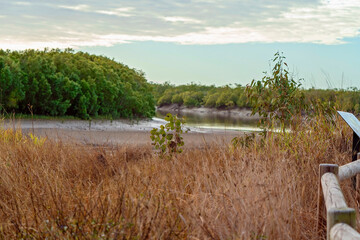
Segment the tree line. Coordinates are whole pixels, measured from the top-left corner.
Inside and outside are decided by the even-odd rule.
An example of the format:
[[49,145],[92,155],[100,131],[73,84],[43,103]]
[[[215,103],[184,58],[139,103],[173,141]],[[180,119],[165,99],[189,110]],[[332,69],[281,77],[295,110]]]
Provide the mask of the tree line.
[[75,53],[72,49],[61,50],[57,49],[48,50],[41,51],[35,50],[18,51],[0,50],[0,113],[8,113],[12,112],[28,114],[30,107],[34,114],[42,115],[61,116],[68,115],[87,119],[93,116],[103,115],[115,118],[122,117],[128,118],[145,117],[152,117],[155,112],[155,102],[152,92],[152,87],[146,80],[143,72],[132,69],[125,65],[103,56],[97,56],[82,52]]
[[209,86],[194,84],[194,83],[186,85],[175,86],[170,84],[167,82],[163,84],[157,84],[153,83],[153,93],[156,100],[158,106],[162,106],[172,104],[176,104],[183,105],[187,107],[198,107],[203,106],[211,108],[222,108],[245,107],[250,107],[247,101],[247,98],[245,94],[245,87],[238,85],[234,87],[228,85],[219,87],[215,87],[214,85]]
[[[236,83],[234,86],[228,85],[219,87],[213,86],[206,86],[193,83],[185,85],[174,86],[167,82],[163,84],[152,83],[153,87],[153,92],[157,105],[160,106],[175,104],[183,105],[187,107],[198,107],[203,106],[211,108],[230,109],[235,107],[242,108],[250,108],[252,107],[248,100],[246,93],[246,86],[242,86]],[[313,88],[309,89],[301,89],[305,97],[305,102],[317,102],[320,104],[334,107],[338,110],[346,111],[360,114],[360,89],[355,88],[343,89],[318,89]]]

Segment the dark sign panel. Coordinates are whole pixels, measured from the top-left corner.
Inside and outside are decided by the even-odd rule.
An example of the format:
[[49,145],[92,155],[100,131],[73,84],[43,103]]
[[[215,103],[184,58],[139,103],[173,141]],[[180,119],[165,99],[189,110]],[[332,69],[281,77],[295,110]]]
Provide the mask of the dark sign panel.
[[358,137],[360,137],[360,121],[351,113],[339,111],[337,111],[338,113],[351,128]]

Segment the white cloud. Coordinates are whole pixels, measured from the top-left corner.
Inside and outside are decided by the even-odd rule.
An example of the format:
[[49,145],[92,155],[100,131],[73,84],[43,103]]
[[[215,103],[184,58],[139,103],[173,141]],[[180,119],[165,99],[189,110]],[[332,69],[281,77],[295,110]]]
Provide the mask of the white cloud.
[[[17,9],[12,12],[6,11],[6,7],[0,10],[0,18],[7,17],[7,24],[0,25],[0,48],[22,48],[21,46],[38,48],[51,47],[110,46],[116,44],[137,41],[148,41],[171,42],[182,44],[216,44],[262,42],[266,43],[277,42],[294,42],[328,44],[343,44],[347,38],[360,37],[360,0],[329,0],[309,1],[305,0],[291,1],[282,0],[276,1],[261,0],[247,1],[238,1],[226,0],[213,3],[217,0],[197,0],[165,2],[132,1],[124,0],[120,3],[104,0],[100,3],[95,2],[75,5],[64,4],[59,6],[51,3],[44,4],[39,0],[32,3],[37,9],[17,3]],[[119,17],[127,17],[120,21]],[[79,16],[76,12],[83,12]]]
[[168,22],[179,22],[183,23],[198,24],[203,22],[201,21],[196,19],[184,17],[175,16],[177,17],[162,17],[160,18]]
[[68,9],[76,11],[87,11],[91,8],[90,7],[89,5],[81,4],[79,5],[60,5],[57,7],[61,8]]
[[278,26],[284,25],[286,26],[279,29],[285,30],[285,27],[292,30],[287,36],[280,36],[279,41],[283,40],[291,42],[312,42],[326,44],[337,44],[344,43],[343,39],[359,36],[360,24],[360,18],[356,17],[360,15],[360,1],[347,1],[332,0],[328,1],[322,1],[322,4],[312,8],[291,8],[288,12],[284,12],[279,18],[272,20],[273,25]]
[[97,13],[107,15],[111,15],[123,17],[128,17],[132,16],[131,11],[132,13],[133,9],[132,7],[126,7],[113,9],[107,10],[97,10],[88,5],[82,4],[78,5],[60,5],[58,6],[59,8],[68,9],[76,11],[92,13]]
[[101,14],[112,15],[123,17],[128,17],[132,16],[131,12],[133,11],[133,8],[129,7],[125,8],[118,8],[114,10],[100,10],[94,11]]
[[32,4],[29,2],[15,2],[13,4],[17,5],[21,5],[28,6]]

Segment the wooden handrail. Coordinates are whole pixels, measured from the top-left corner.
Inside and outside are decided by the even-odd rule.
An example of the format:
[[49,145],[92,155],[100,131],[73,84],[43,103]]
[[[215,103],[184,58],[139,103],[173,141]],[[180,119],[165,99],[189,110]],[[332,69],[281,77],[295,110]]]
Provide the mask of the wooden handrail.
[[319,169],[319,176],[320,180],[318,196],[318,222],[317,226],[319,231],[321,210],[322,202],[325,202],[327,223],[327,240],[351,239],[360,240],[360,234],[353,228],[356,228],[356,222],[355,209],[348,208],[340,186],[339,181],[353,177],[360,173],[360,153],[357,153],[358,160],[340,167],[335,164],[320,164]]
[[355,176],[360,173],[360,160],[358,160],[344,165],[340,167],[339,168],[339,180],[341,181],[347,179],[348,179]]
[[339,223],[335,225],[334,225],[331,230],[330,233],[330,239],[333,240],[360,240],[360,234],[350,226],[347,224],[343,223]]
[[342,192],[337,178],[335,174],[328,172],[330,173],[325,173],[321,178],[321,183],[323,191],[326,208],[326,209],[339,208],[347,208],[346,202]]

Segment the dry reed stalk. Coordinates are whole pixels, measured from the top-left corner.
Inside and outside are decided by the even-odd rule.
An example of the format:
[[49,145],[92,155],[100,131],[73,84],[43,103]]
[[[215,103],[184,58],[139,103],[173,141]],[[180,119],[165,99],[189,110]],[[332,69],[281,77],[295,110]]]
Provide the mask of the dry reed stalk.
[[[343,164],[350,161],[350,140],[351,132],[341,124],[330,128],[325,122],[319,121],[304,127],[303,131],[282,136],[275,134],[268,136],[265,140],[257,139],[247,147],[239,147],[233,150],[224,144],[214,144],[198,149],[188,149],[170,161],[161,159],[154,155],[150,147],[121,146],[108,149],[97,147],[86,148],[48,141],[42,146],[21,142],[0,140],[0,233],[3,239],[14,238],[42,238],[55,239],[59,238],[80,239],[106,238],[117,239],[319,239],[316,231],[317,169],[321,162]],[[356,204],[350,183],[344,183],[343,188],[349,206]]]

